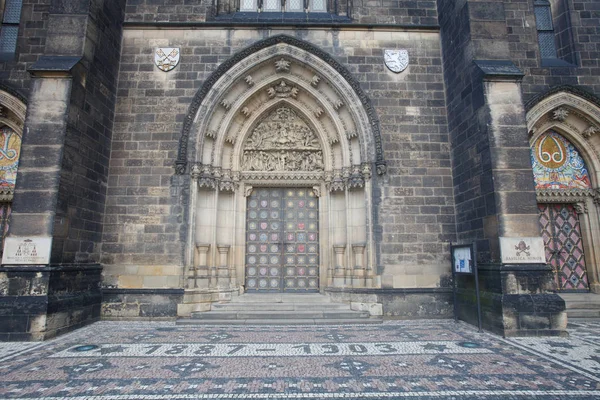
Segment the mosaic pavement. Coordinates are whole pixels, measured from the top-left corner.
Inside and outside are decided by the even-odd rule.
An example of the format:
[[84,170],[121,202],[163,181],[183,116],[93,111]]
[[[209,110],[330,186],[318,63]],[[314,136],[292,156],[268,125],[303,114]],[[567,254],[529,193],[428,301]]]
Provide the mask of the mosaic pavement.
[[600,322],[576,322],[569,325],[570,338],[529,338],[505,339],[486,333],[479,333],[471,326],[450,321],[389,321],[379,325],[320,326],[176,326],[172,323],[134,323],[100,322],[45,343],[0,343],[0,399],[371,399],[600,399]]

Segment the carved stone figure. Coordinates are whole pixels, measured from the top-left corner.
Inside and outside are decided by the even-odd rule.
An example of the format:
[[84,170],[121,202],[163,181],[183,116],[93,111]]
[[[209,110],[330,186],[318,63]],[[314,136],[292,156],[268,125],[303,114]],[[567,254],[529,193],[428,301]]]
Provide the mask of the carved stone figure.
[[242,168],[246,171],[324,171],[323,156],[319,141],[316,135],[304,121],[298,117],[294,111],[287,107],[280,107],[267,116],[252,132],[246,142],[243,153]]

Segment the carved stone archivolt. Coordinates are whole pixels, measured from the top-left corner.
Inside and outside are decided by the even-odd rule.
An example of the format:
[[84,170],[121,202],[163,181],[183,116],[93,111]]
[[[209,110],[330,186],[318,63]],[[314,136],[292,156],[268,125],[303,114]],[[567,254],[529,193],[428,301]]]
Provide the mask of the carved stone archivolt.
[[248,171],[324,171],[323,152],[316,134],[312,130],[294,111],[287,107],[280,107],[268,115],[251,133],[245,144],[243,152],[242,169]]
[[[276,35],[254,44],[240,51],[220,65],[214,73],[206,79],[196,95],[183,122],[176,164],[176,174],[183,174],[187,171],[188,157],[193,156],[198,162],[209,163],[206,159],[201,161],[201,149],[205,144],[219,146],[222,142],[220,135],[227,139],[238,131],[238,127],[254,117],[247,113],[257,112],[257,104],[266,99],[270,101],[286,100],[310,103],[307,119],[318,118],[320,125],[314,129],[324,130],[335,133],[341,137],[340,133],[346,131],[352,132],[349,139],[359,141],[360,150],[353,159],[349,150],[344,150],[350,158],[342,162],[346,166],[367,161],[375,165],[377,173],[385,173],[385,164],[378,118],[370,101],[352,74],[328,53],[304,41],[285,35]],[[314,96],[328,107],[319,113],[313,100]],[[241,92],[248,101],[242,101],[238,110],[237,100]],[[189,137],[194,128],[206,135]],[[216,153],[211,152],[212,156],[220,157],[220,146]],[[328,150],[324,161],[332,159]],[[274,73],[282,76],[276,80],[272,79]],[[268,86],[260,84],[266,80],[271,80]],[[188,144],[194,145],[193,150],[188,151]],[[296,64],[301,64],[302,68],[294,69]],[[241,111],[244,106],[248,108],[246,113]],[[261,72],[266,70],[273,71],[268,74]],[[239,83],[238,89],[230,90]],[[236,111],[231,112],[235,103]]]

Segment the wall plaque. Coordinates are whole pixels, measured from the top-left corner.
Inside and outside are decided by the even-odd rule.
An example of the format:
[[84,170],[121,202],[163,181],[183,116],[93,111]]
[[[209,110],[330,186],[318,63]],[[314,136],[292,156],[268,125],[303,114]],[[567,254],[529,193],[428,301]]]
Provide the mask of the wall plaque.
[[52,237],[45,237],[34,236],[30,237],[6,237],[4,245],[4,250],[2,260],[2,264],[48,264],[50,259],[51,246],[52,242]]
[[515,264],[542,263],[546,263],[543,239],[540,237],[500,237],[501,257],[502,263]]

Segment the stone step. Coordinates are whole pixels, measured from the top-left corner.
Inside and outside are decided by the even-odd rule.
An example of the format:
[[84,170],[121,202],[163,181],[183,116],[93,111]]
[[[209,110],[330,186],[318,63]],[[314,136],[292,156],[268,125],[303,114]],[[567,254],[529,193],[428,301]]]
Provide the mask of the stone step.
[[272,319],[342,319],[369,318],[369,313],[347,310],[318,310],[312,311],[295,311],[291,312],[287,311],[224,311],[192,312],[190,319],[200,319],[207,320],[211,319],[228,320]]
[[231,303],[332,303],[329,297],[317,293],[303,294],[288,294],[290,293],[283,294],[279,293],[257,294],[247,293],[240,296],[235,296],[231,299]]
[[574,309],[595,309],[600,310],[600,303],[584,302],[574,302],[568,301],[570,302],[566,302],[566,306],[567,310]]
[[600,309],[568,309],[567,311],[567,315],[568,319],[581,318],[589,319],[593,319],[600,318]]
[[307,318],[309,319],[178,319],[176,322],[177,325],[346,325],[369,324],[378,324],[384,321],[380,318],[362,318],[326,319],[322,318],[314,319]]
[[216,311],[309,311],[344,310],[349,310],[350,308],[348,304],[338,303],[258,303],[254,302],[246,303],[236,303],[215,303],[211,305],[211,310]]

